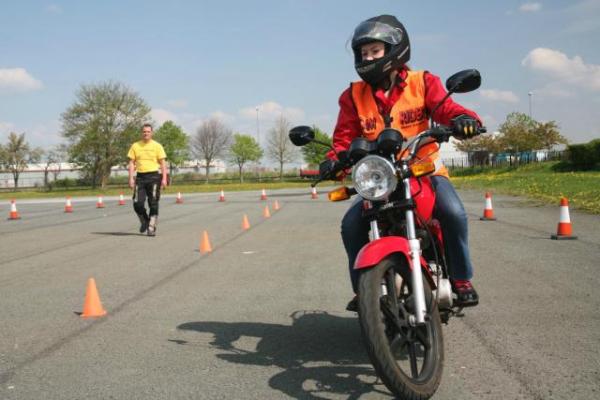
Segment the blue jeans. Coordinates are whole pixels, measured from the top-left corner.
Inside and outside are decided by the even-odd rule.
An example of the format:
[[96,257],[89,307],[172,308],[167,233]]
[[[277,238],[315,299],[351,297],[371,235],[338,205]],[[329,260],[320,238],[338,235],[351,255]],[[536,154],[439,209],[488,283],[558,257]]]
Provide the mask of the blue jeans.
[[[463,205],[454,188],[447,178],[440,176],[432,176],[431,180],[436,193],[436,199],[433,216],[440,221],[444,238],[446,258],[450,277],[454,279],[470,280],[474,274],[470,258],[468,244],[468,228],[467,217]],[[357,197],[344,216],[341,225],[341,233],[344,246],[348,256],[351,281],[353,290],[357,292],[359,273],[353,269],[354,263],[360,249],[369,242],[368,236],[369,224],[362,216],[362,198]]]

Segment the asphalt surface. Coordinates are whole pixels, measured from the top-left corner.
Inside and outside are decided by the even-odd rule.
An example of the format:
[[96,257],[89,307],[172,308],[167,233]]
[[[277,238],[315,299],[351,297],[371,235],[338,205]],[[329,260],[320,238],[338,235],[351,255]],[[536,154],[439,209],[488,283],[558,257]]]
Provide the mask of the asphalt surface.
[[[140,236],[129,198],[126,206],[118,206],[115,198],[105,198],[106,209],[95,209],[95,199],[73,199],[74,213],[64,214],[62,201],[18,202],[21,220],[8,221],[9,203],[0,204],[0,399],[392,399],[373,371],[363,348],[356,316],[343,310],[350,296],[345,257],[339,236],[339,223],[348,203],[328,203],[322,191],[318,200],[312,200],[307,190],[268,191],[269,201],[259,201],[260,192],[226,193],[226,202],[217,202],[218,194],[184,195],[184,204],[175,204],[173,196],[162,198],[157,237]],[[558,223],[559,208],[533,205],[515,197],[494,196],[493,203],[498,222],[480,221],[484,204],[483,193],[461,192],[470,220],[471,251],[482,304],[444,326],[446,357],[444,376],[435,399],[600,399],[600,304],[599,295],[600,217],[570,211],[576,241],[549,240]],[[93,276],[108,316],[96,319],[81,319],[86,280]],[[198,250],[202,231],[207,230],[214,252],[203,256]],[[242,215],[247,214],[252,229],[241,230]],[[268,203],[272,216],[264,219],[263,210]],[[282,209],[273,211],[273,201],[277,199]]]

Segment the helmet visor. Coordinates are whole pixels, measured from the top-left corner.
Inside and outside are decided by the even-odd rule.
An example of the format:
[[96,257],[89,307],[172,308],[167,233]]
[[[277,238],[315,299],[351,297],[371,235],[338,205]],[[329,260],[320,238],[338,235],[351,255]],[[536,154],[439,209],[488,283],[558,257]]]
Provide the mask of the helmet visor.
[[355,30],[352,41],[353,47],[358,44],[362,44],[371,41],[380,41],[392,45],[392,46],[400,44],[404,33],[400,27],[393,27],[384,23],[373,21],[365,21],[359,24]]

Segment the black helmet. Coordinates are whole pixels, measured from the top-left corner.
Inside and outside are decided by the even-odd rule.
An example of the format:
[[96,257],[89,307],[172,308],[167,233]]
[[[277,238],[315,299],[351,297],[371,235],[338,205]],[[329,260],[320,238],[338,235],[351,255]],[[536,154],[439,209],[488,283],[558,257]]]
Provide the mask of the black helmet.
[[[410,58],[410,45],[408,36],[404,27],[394,16],[388,15],[382,15],[368,19],[360,23],[356,28],[352,40],[352,47],[355,58],[355,68],[358,74],[364,81],[373,86],[376,86],[383,82],[389,75],[390,71],[398,68],[408,62]],[[361,46],[375,41],[379,41],[385,43],[385,54],[382,58],[362,61]]]

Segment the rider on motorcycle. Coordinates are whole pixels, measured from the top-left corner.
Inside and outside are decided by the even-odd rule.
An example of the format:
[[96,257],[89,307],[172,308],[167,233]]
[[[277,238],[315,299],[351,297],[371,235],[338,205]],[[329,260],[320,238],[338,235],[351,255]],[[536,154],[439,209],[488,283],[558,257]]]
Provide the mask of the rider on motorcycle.
[[[328,153],[328,159],[320,165],[321,177],[331,177],[336,169],[336,152],[347,150],[354,138],[361,136],[373,141],[387,125],[400,131],[405,138],[411,137],[429,128],[429,116],[436,104],[445,96],[446,92],[438,77],[426,71],[413,71],[406,65],[410,57],[410,46],[408,36],[404,27],[393,15],[381,15],[362,22],[356,27],[352,40],[356,71],[363,81],[354,82],[341,95],[339,100],[340,110],[333,136],[333,146],[335,150]],[[478,295],[471,282],[473,271],[469,254],[467,217],[462,203],[449,180],[448,172],[442,163],[439,154],[439,145],[435,142],[423,147],[419,153],[421,159],[428,159],[436,164],[436,170],[431,180],[436,192],[434,216],[440,221],[444,238],[445,251],[453,290],[458,297],[454,304],[462,307],[478,305]],[[360,249],[368,242],[369,223],[362,218],[362,199],[358,197],[346,213],[341,224],[341,234],[348,257],[352,287],[356,295],[359,273],[353,269],[355,259]],[[433,120],[441,124],[453,127],[457,137],[463,139],[474,136],[482,122],[476,113],[461,106],[449,98],[434,112]],[[348,303],[347,310],[357,311],[357,296]]]

